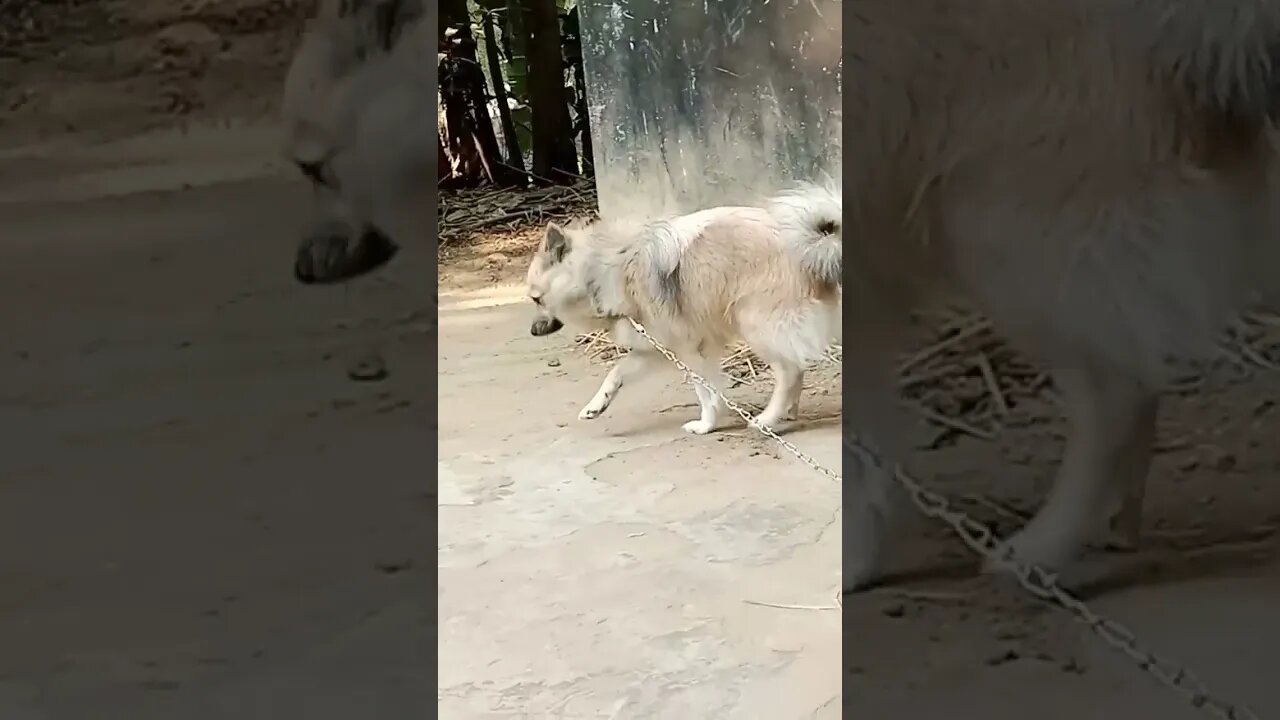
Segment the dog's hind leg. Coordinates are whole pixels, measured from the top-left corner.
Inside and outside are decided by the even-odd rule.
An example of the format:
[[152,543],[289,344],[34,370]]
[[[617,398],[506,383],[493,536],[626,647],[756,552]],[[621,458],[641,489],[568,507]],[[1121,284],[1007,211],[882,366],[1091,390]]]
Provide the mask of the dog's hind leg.
[[690,353],[685,356],[690,358],[690,368],[706,381],[714,390],[710,390],[696,382],[692,382],[699,401],[700,411],[699,419],[687,422],[682,426],[686,432],[699,435],[707,434],[715,430],[719,419],[719,412],[721,408],[724,384],[722,380],[721,357],[717,354],[706,355]]
[[843,362],[842,465],[844,477],[842,492],[843,526],[842,559],[842,588],[848,592],[866,589],[881,579],[888,543],[904,499],[892,475],[898,461],[906,450],[907,424],[897,400],[894,361],[900,346],[894,338],[883,337],[879,321],[860,322],[851,311],[847,316],[857,346],[846,346]]
[[775,383],[771,397],[766,407],[754,420],[760,425],[776,430],[775,426],[779,425],[793,407],[798,406],[799,392],[802,387],[803,371],[789,363],[775,361],[770,363]]
[[602,415],[616,397],[626,380],[633,378],[641,372],[652,366],[658,356],[652,352],[640,349],[633,349],[618,360],[608,373],[594,396],[581,411],[578,416],[580,420],[592,420]]
[[1114,504],[1115,510],[1108,524],[1107,533],[1102,543],[1106,550],[1129,551],[1138,550],[1138,545],[1142,538],[1142,507],[1147,495],[1147,475],[1151,474],[1151,460],[1155,453],[1157,400],[1153,395],[1142,407],[1132,442],[1127,446],[1116,465],[1116,482],[1120,483],[1121,491]]
[[802,370],[797,373],[796,383],[795,382],[787,413],[788,418],[794,420],[799,419],[799,411],[801,398],[803,391],[803,385],[804,371]]
[[[1065,453],[1047,502],[1025,528],[1009,540],[1016,558],[1056,572],[1076,558],[1089,540],[1100,534],[1119,506],[1130,525],[1126,530],[1136,535],[1142,501],[1134,490],[1143,488],[1152,458],[1158,400],[1156,394],[1126,375],[1092,368],[1063,370],[1054,374],[1064,399],[1069,431]],[[991,563],[987,570],[1000,569]]]

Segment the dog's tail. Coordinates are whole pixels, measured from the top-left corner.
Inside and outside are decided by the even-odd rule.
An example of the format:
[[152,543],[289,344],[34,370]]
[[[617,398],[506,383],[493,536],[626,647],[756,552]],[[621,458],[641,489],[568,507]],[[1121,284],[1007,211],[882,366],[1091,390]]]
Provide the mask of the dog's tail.
[[816,282],[824,286],[837,287],[842,284],[842,196],[840,187],[832,185],[805,185],[774,197],[769,205],[769,211],[778,224],[784,242],[795,254],[803,270]]
[[1109,6],[1121,16],[1107,21],[1130,42],[1135,39],[1144,44],[1158,69],[1183,87],[1197,107],[1240,120],[1259,122],[1280,116],[1280,0],[1240,0],[1232,3],[1219,0],[1130,0]]

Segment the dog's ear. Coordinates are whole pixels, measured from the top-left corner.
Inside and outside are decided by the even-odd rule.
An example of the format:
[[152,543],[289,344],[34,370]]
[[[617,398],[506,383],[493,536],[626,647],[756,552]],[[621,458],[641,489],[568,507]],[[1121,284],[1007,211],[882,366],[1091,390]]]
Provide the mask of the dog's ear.
[[548,224],[544,234],[543,249],[552,264],[562,261],[570,248],[570,238],[563,228],[553,222]]

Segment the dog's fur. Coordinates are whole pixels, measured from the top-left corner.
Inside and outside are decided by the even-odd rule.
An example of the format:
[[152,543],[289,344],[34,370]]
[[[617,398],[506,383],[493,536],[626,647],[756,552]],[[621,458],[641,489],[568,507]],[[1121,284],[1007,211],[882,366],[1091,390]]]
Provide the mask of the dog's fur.
[[433,139],[423,128],[432,127],[436,71],[433,29],[434,3],[425,8],[420,0],[327,0],[307,26],[286,77],[282,107],[285,155],[313,182],[316,190],[316,216],[300,247],[294,274],[304,282],[340,281],[365,272],[390,259],[400,248],[425,245],[430,227],[428,196],[437,163]]
[[1047,505],[1011,542],[1016,557],[1056,570],[1069,564],[1117,506],[1122,536],[1136,543],[1143,487],[1151,459],[1158,395],[1178,360],[1204,360],[1227,324],[1252,302],[1273,300],[1280,287],[1280,227],[1274,214],[1276,157],[1270,120],[1280,101],[1280,0],[927,0],[860,0],[844,30],[847,72],[844,151],[851,237],[845,284],[848,331],[857,341],[845,347],[845,589],[863,588],[879,579],[892,516],[901,499],[888,475],[907,447],[892,391],[894,358],[901,351],[909,312],[955,292],[974,301],[1016,345],[1048,362],[1062,394],[1070,429],[1065,455]]
[[[626,380],[657,356],[654,347],[629,324],[632,319],[718,390],[723,387],[720,365],[725,351],[734,340],[744,340],[773,370],[775,384],[771,399],[756,420],[766,427],[775,427],[798,411],[804,370],[823,356],[840,329],[841,198],[838,190],[814,186],[781,195],[764,207],[720,207],[638,226],[604,223],[582,226],[549,225],[527,274],[529,296],[537,305],[531,333],[540,336],[557,331],[566,323],[581,330],[606,329],[616,343],[631,350],[612,369],[578,417],[591,420],[605,412]],[[687,432],[703,435],[716,429],[722,404],[718,396],[695,383],[701,416],[683,425]]]

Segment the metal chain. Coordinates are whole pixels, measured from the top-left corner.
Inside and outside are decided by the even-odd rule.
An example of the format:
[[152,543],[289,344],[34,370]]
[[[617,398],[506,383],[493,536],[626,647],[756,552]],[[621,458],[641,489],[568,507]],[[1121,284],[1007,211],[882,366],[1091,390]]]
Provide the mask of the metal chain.
[[1097,615],[1081,601],[1060,586],[1055,575],[1039,566],[1018,561],[1009,545],[995,536],[989,528],[951,507],[945,498],[927,489],[899,469],[894,474],[924,516],[943,521],[977,554],[1011,571],[1020,585],[1032,595],[1043,601],[1056,604],[1072,613],[1077,621],[1085,625],[1104,642],[1128,657],[1139,667],[1167,687],[1182,695],[1191,705],[1224,720],[1260,720],[1259,716],[1247,707],[1229,702],[1214,695],[1190,671],[1168,659],[1141,647],[1132,631],[1113,621]]
[[[1262,720],[1247,707],[1229,702],[1214,695],[1188,670],[1163,657],[1140,646],[1133,632],[1115,622],[1097,615],[1082,602],[1059,585],[1056,575],[1039,566],[1022,562],[1015,558],[1012,548],[984,525],[952,507],[946,498],[924,487],[898,467],[893,475],[925,517],[941,521],[952,529],[970,549],[985,559],[1011,571],[1019,584],[1036,598],[1063,607],[1108,645],[1126,655],[1139,667],[1167,687],[1182,695],[1191,705],[1223,720]],[[758,423],[750,413],[726,397],[651,335],[639,322],[628,318],[632,328],[668,359],[691,380],[710,392],[753,427],[779,443],[808,466],[835,481],[842,481],[841,475],[825,467],[769,428]],[[843,432],[847,444],[881,464],[878,456],[854,435]]]
[[736,413],[752,427],[779,443],[790,452],[813,469],[837,482],[841,482],[842,478],[839,474],[825,467],[790,442],[780,436],[770,428],[759,423],[754,416],[740,405],[728,399],[708,381],[700,376],[652,336],[648,332],[642,325],[633,319],[628,319],[634,330],[647,340],[656,350],[667,358],[691,380],[715,395],[725,406]]

